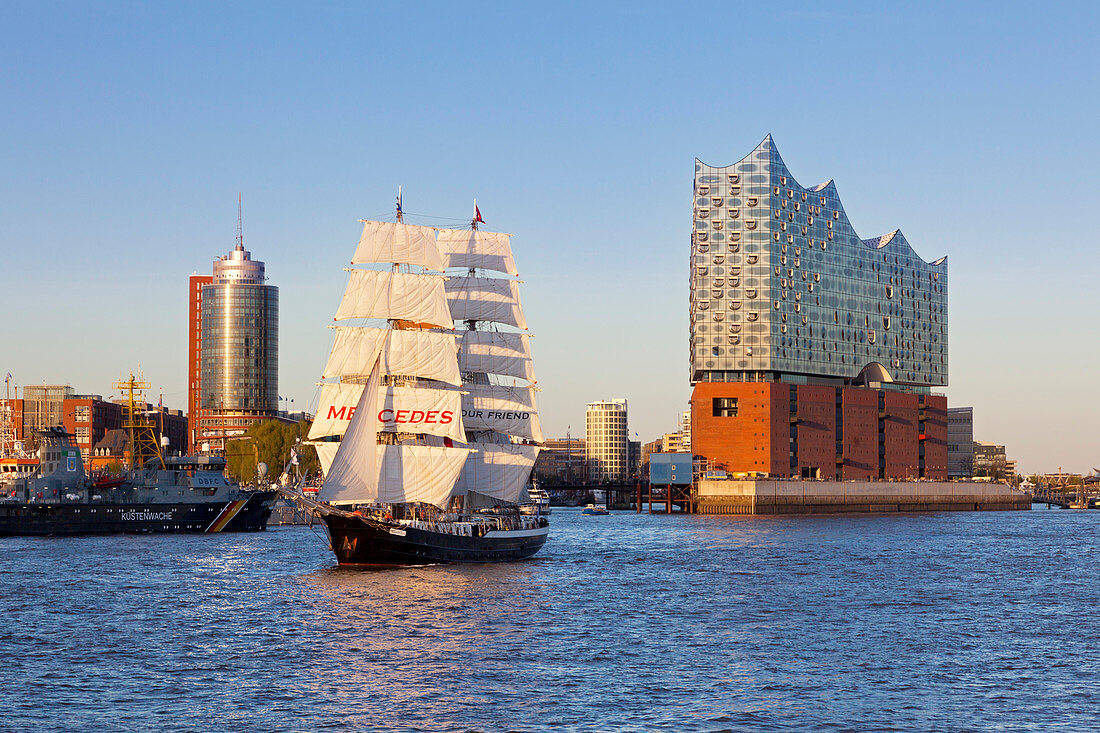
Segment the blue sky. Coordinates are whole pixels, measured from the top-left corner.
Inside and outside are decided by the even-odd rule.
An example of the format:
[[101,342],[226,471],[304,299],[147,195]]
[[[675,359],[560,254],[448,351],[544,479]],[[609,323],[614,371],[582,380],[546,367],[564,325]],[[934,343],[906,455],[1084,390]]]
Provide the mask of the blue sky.
[[1088,4],[790,3],[489,4],[316,2],[300,4],[6,2],[0,9],[0,258],[0,367],[22,383],[67,382],[83,392],[109,394],[111,380],[138,367],[174,407],[186,406],[186,278],[234,245],[237,191],[243,191],[245,242],[281,289],[281,393],[308,407],[331,341],[328,329],[362,217],[389,216],[396,187],[403,184],[407,211],[440,217],[467,217],[475,195],[489,228],[515,233],[547,434],[582,433],[585,401],[615,397],[630,398],[631,428],[647,441],[671,429],[687,401],[687,283],[693,158],[717,165],[739,160],[770,131],[791,171],[805,185],[833,177],[856,230],[865,238],[900,227],[923,258],[950,257],[950,403],[976,407],[976,439],[1005,443],[1024,470],[1086,469],[1100,460],[1088,419],[1100,406],[1093,373],[1099,350],[1091,282],[1097,269],[1098,76],[1097,11]]

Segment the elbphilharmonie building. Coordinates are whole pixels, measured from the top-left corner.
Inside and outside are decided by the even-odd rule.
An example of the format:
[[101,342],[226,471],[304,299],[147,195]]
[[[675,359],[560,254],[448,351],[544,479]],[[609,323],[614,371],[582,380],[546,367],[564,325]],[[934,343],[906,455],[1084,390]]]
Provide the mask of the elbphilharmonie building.
[[[737,163],[715,168],[696,159],[691,243],[690,344],[694,451],[731,470],[846,478],[938,477],[946,468],[946,400],[931,389],[947,384],[947,258],[927,261],[917,254],[899,230],[869,239],[861,238],[846,215],[833,181],[805,188],[794,179],[769,136]],[[943,461],[939,443],[943,425]]]

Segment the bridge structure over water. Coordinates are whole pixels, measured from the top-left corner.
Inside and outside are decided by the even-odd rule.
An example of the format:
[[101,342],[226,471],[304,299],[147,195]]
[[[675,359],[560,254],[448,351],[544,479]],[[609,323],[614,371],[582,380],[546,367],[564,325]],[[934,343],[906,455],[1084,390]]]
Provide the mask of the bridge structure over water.
[[1058,485],[1046,487],[1036,487],[1031,491],[1032,503],[1040,503],[1067,509],[1073,506],[1081,508],[1087,507],[1095,500],[1100,500],[1100,488],[1095,484],[1090,485]]
[[654,506],[660,507],[666,513],[682,512],[692,513],[694,505],[691,486],[657,486],[641,481],[632,482],[595,484],[571,484],[543,487],[551,494],[572,499],[579,503],[586,497],[597,492],[606,492],[608,507],[629,508],[633,506],[640,513],[646,505],[650,513],[654,513]]

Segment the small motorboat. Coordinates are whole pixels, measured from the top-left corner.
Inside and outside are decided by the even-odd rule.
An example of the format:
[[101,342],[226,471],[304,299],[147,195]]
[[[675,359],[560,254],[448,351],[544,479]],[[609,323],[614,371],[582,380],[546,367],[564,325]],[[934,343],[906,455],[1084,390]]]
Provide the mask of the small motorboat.
[[586,516],[593,516],[608,515],[609,512],[604,504],[587,504],[580,514]]

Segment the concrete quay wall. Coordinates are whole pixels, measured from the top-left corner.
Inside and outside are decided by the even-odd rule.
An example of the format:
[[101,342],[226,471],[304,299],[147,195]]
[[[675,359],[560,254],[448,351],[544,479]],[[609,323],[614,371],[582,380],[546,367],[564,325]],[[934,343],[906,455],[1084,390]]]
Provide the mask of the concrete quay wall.
[[1031,497],[1004,484],[964,482],[899,481],[700,480],[696,488],[696,512],[704,514],[791,514],[949,511],[974,511],[1025,510],[1031,508]]

